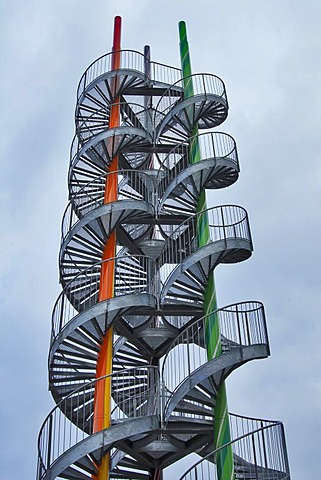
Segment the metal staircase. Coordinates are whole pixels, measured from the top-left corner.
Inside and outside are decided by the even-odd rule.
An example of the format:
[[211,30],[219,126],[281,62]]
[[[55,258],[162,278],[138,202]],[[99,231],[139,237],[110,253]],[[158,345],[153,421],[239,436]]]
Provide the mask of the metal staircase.
[[[237,205],[216,206],[207,210],[210,242],[200,248],[197,239],[197,227],[201,213],[196,211],[197,200],[202,190],[226,188],[237,181],[240,172],[235,140],[225,133],[209,130],[220,125],[227,118],[228,106],[224,83],[216,75],[193,74],[194,96],[184,100],[181,69],[150,61],[149,55],[130,50],[121,50],[121,66],[116,70],[112,68],[112,52],[94,61],[81,78],[77,91],[76,134],[72,144],[68,180],[70,201],[63,216],[59,265],[62,290],[53,309],[49,364],[49,385],[56,405],[44,422],[39,435],[37,480],[67,479],[72,480],[98,479],[100,465],[104,455],[109,454],[109,479],[160,479],[163,469],[192,452],[200,454],[200,461],[182,476],[181,480],[218,479],[213,439],[215,406],[218,389],[231,372],[248,361],[269,356],[269,346],[263,305],[258,302],[245,302],[221,308],[214,312],[220,323],[222,354],[208,361],[206,350],[206,327],[209,316],[203,313],[205,289],[210,275],[218,264],[242,262],[251,256],[252,244],[247,212]],[[290,479],[282,424],[276,422],[230,415],[235,475],[236,479],[277,480]],[[94,432],[95,394],[106,380],[111,384],[111,422],[109,428]],[[96,378],[97,361],[104,336],[112,325],[113,329],[113,373],[102,378]],[[114,265],[114,292],[111,298],[99,302],[99,286],[102,269],[108,262]],[[201,157],[197,165],[188,162],[192,131],[195,124],[204,131],[198,135]],[[115,231],[117,242],[116,257],[103,260],[104,245]],[[117,199],[106,203],[104,199],[106,184],[117,175]],[[120,122],[118,127],[108,128],[114,97],[119,98]],[[108,172],[110,162],[118,155],[118,172]]]

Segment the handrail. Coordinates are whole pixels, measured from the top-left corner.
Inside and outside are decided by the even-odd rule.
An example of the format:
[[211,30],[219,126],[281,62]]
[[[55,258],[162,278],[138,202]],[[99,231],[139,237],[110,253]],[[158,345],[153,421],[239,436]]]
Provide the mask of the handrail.
[[90,381],[77,387],[57,404],[48,414],[41,427],[38,438],[38,480],[40,480],[53,462],[69,449],[92,434],[94,408],[93,405],[96,386],[107,378],[111,378],[112,398],[111,420],[116,422],[125,418],[137,418],[149,415],[155,415],[159,413],[159,372],[156,366],[145,365],[147,366],[127,368]]
[[[137,71],[145,76],[144,67],[145,62],[149,60],[147,58],[143,53],[130,49],[123,49],[116,52],[110,52],[101,56],[90,64],[81,77],[77,89],[77,102],[82,94],[90,84],[90,83],[100,76],[109,72],[112,71],[111,65],[112,55],[119,52],[121,53],[121,65],[120,69],[127,69]],[[160,74],[166,69],[168,72],[173,71],[172,76],[174,76],[177,71],[181,76],[181,69],[163,64],[158,62],[150,61],[151,69],[151,77],[149,80],[154,81],[158,81],[162,83],[174,83],[172,82],[166,82],[163,80],[169,79],[164,76],[160,78]]]
[[177,99],[183,99],[184,85],[188,80],[193,82],[194,97],[200,95],[214,95],[223,99],[227,103],[227,98],[225,86],[223,80],[219,77],[215,75],[206,73],[196,73],[188,76],[183,77],[169,87],[160,99],[156,106],[155,110],[158,112],[162,112],[164,116],[177,103]]
[[[84,91],[90,84],[94,80],[100,76],[111,71],[112,71],[112,60],[113,56],[117,53],[121,53],[121,60],[122,64],[121,68],[124,68],[136,70],[142,73],[144,72],[144,63],[146,59],[145,55],[140,52],[133,50],[128,49],[124,49],[111,52],[109,52],[100,56],[89,65],[81,77],[77,89],[77,102]],[[129,59],[134,62],[132,64],[126,63],[126,59],[128,63]],[[135,66],[141,68],[132,68]],[[134,60],[135,58],[136,62]]]
[[[166,162],[170,164],[169,158],[170,156],[178,153],[182,154],[188,153],[190,148],[192,141],[197,139],[199,143],[204,139],[206,140],[199,146],[205,150],[205,155],[201,155],[201,159],[212,157],[214,158],[219,157],[221,158],[230,157],[234,160],[235,164],[238,164],[238,156],[236,152],[237,150],[236,143],[233,137],[225,132],[219,131],[211,131],[207,132],[203,132],[190,137],[174,146],[165,157],[163,161],[159,160],[160,166],[159,168],[171,168],[166,166]],[[226,139],[226,142],[221,142],[215,139],[219,139],[221,138]],[[230,150],[225,151],[227,146]],[[211,139],[206,142],[207,137]]]
[[151,81],[155,82],[156,84],[161,83],[159,84],[171,85],[175,83],[180,79],[182,75],[182,71],[180,68],[169,66],[165,64],[153,61],[150,62],[151,68]]
[[[63,214],[61,228],[61,232],[62,244],[71,229],[77,222],[81,218],[88,213],[104,204],[105,185],[109,178],[113,178],[117,173],[117,188],[118,186],[117,200],[139,201],[143,201],[152,205],[155,201],[155,191],[156,187],[155,182],[151,176],[140,170],[126,169],[113,172],[107,172],[97,177],[93,180],[83,185],[73,194],[71,199],[68,203]],[[145,188],[148,183],[150,188]],[[94,193],[90,193],[91,189]]]
[[[258,428],[251,432],[245,433],[216,449],[215,449],[186,470],[179,480],[218,480],[216,468],[216,457],[218,452],[232,445],[233,452],[236,456],[234,461],[236,469],[238,466],[238,457],[244,463],[239,465],[240,468],[251,470],[256,479],[268,479],[268,476],[259,476],[261,470],[265,474],[269,470],[285,475],[277,477],[283,480],[290,479],[289,469],[285,444],[285,439],[283,425],[280,421],[275,423]],[[206,461],[206,467],[204,466]]]
[[71,143],[69,156],[70,162],[70,166],[72,163],[72,159],[77,155],[81,148],[78,136],[75,134],[73,138]]
[[[159,169],[158,176],[162,191],[165,191],[167,185],[181,173],[185,169],[192,165],[189,156],[190,144],[196,139],[197,139],[200,151],[200,160],[215,159],[227,159],[234,165],[236,170],[239,171],[239,164],[236,143],[232,136],[223,132],[219,132],[215,131],[202,133],[189,138],[188,143],[184,141],[176,145],[168,154],[163,161],[159,160],[160,165]],[[168,174],[164,176],[164,170]]]
[[[70,160],[68,174],[68,181],[69,183],[73,175],[81,174],[81,172],[74,173],[79,162],[84,162],[86,170],[88,167],[88,156],[90,157],[92,153],[100,157],[101,165],[94,165],[92,171],[89,166],[89,172],[93,173],[96,171],[101,173],[105,172],[109,163],[115,154],[121,152],[132,168],[140,167],[144,162],[148,156],[147,152],[128,151],[122,147],[119,151],[120,141],[122,136],[141,138],[141,141],[148,143],[152,142],[152,137],[144,131],[135,127],[125,127],[121,126],[114,129],[108,130],[104,130],[92,136],[83,142],[80,141],[77,135],[75,135],[70,151]],[[106,145],[110,141],[115,148],[106,150]]]
[[[222,354],[230,351],[244,347],[256,345],[268,345],[268,337],[263,303],[254,301],[249,301],[228,305],[212,312],[191,323],[173,340],[168,349],[163,361],[161,373],[162,381],[167,391],[172,394],[176,391],[186,378],[209,361],[206,350],[207,344],[206,332],[208,321],[219,321],[221,336]],[[179,364],[180,368],[174,368]]]
[[[156,186],[154,178],[145,171],[134,169],[124,169],[112,172],[105,172],[89,182],[82,182],[81,184],[79,179],[75,179],[71,186],[74,191],[71,195],[71,202],[79,207],[83,202],[78,202],[78,197],[80,198],[85,195],[92,201],[95,201],[97,194],[93,195],[90,191],[97,183],[99,188],[101,185],[104,189],[98,194],[104,196],[105,185],[109,175],[118,175],[118,199],[139,200],[143,200],[151,203],[154,198]],[[146,191],[146,183],[150,184]]]
[[[105,106],[88,115],[80,116],[80,118],[76,118],[76,132],[82,143],[85,142],[99,133],[108,128],[109,122],[109,115],[106,106]],[[122,118],[120,127],[135,127],[144,130],[144,131],[150,129],[153,124],[154,119],[151,111],[142,105],[134,102],[124,102],[117,102],[120,107],[121,117]]]
[[[51,344],[64,327],[80,312],[84,311],[96,304],[98,300],[98,295],[101,266],[110,262],[114,262],[115,266],[115,279],[116,277],[114,296],[117,297],[135,293],[155,295],[157,286],[156,275],[156,267],[155,260],[149,257],[142,255],[124,255],[98,262],[73,276],[65,286],[59,295],[54,305],[51,322],[52,326],[51,339]],[[65,276],[68,278],[68,271]]]
[[203,210],[189,217],[177,227],[173,231],[171,225],[166,232],[168,236],[162,255],[162,265],[175,263],[179,264],[186,258],[198,249],[197,234],[197,227],[198,219],[206,215],[208,218],[210,242],[232,239],[243,239],[247,241],[252,245],[249,223],[246,210],[242,207],[235,205],[220,205],[222,206],[213,207]]
[[229,414],[230,418],[234,418],[233,417],[241,419],[250,421],[263,422],[269,424],[271,424],[282,423],[282,422],[278,420],[274,420],[262,418],[252,417],[247,416],[238,414],[231,412],[229,412]]

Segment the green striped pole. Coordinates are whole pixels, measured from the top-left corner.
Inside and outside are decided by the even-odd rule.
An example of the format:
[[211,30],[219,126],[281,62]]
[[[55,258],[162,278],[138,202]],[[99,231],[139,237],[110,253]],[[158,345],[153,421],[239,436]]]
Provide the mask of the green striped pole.
[[[204,314],[208,315],[205,327],[205,335],[207,347],[207,355],[209,360],[222,354],[221,338],[218,315],[211,313],[217,310],[217,304],[213,271],[209,276],[205,292],[204,301]],[[224,382],[218,392],[215,410],[214,444],[216,449],[231,441],[225,384]],[[179,25],[180,51],[185,99],[194,95],[193,85],[193,81],[185,21],[180,21]],[[200,193],[197,204],[197,230],[198,246],[203,248],[210,240],[209,222],[208,220],[205,190]],[[216,458],[218,480],[235,480],[233,454],[231,446],[227,447],[219,451]],[[201,155],[198,137],[198,125],[196,124],[192,127],[189,156],[190,163],[194,164],[201,160]]]

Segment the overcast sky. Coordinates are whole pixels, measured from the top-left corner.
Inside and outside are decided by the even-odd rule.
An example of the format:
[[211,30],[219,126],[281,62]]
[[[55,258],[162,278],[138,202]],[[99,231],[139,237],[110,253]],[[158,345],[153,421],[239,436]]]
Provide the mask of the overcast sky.
[[144,44],[151,44],[152,59],[179,67],[178,20],[185,20],[187,24],[193,71],[213,73],[221,77],[226,85],[230,107],[229,119],[219,128],[235,137],[238,146],[241,169],[240,180],[226,191],[209,195],[208,206],[224,203],[238,204],[248,209],[255,251],[251,259],[239,265],[220,266],[216,272],[219,306],[244,300],[260,300],[265,304],[272,355],[269,359],[252,362],[233,372],[227,383],[230,410],[240,414],[282,420],[285,424],[292,480],[320,478],[321,410],[320,296],[321,290],[321,221],[320,204],[321,182],[321,34],[321,0],[199,0],[195,1],[109,0],[3,0],[0,7],[1,83],[1,163],[0,186],[1,209],[0,286],[1,325],[0,346],[1,363],[0,414],[1,441],[0,450],[0,479],[27,480],[35,478],[37,430],[53,405],[47,389],[47,357],[52,306],[59,293],[57,260],[60,238],[60,222],[67,200],[67,175],[70,144],[74,134],[74,112],[76,87],[81,74],[93,60],[111,49],[113,17],[119,13],[123,18],[122,47],[142,51]]

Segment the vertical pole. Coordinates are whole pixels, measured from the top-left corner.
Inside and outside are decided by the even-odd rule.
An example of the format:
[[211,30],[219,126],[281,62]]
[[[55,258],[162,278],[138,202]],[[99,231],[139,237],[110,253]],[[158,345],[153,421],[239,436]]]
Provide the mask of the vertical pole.
[[[144,73],[147,79],[150,80],[151,75],[151,71],[150,56],[151,58],[150,51],[150,47],[149,45],[145,45],[144,48]],[[145,108],[151,107],[150,106],[150,101],[152,97],[146,95],[144,98],[144,104]]]
[[[106,242],[103,253],[100,277],[98,301],[104,301],[114,296],[114,279],[116,248],[116,232],[112,231]],[[95,391],[94,408],[94,417],[93,430],[94,432],[110,427],[111,401],[111,376],[97,382]],[[105,334],[98,357],[96,372],[96,378],[100,378],[112,373],[113,343],[113,331],[111,326]],[[116,201],[118,194],[118,155],[113,155],[108,169],[106,179],[104,201],[105,204]],[[120,104],[118,94],[118,75],[112,77],[111,86],[112,97],[110,109],[109,128],[114,128],[120,125]],[[114,22],[114,34],[112,52],[112,70],[119,70],[121,63],[120,41],[121,37],[121,17],[116,16]],[[108,480],[109,476],[109,452],[103,457],[96,476],[96,480]],[[112,143],[111,148],[115,145]]]
[[[144,73],[149,82],[150,81],[151,73],[151,68],[150,57],[151,59],[150,46],[145,44],[144,49]],[[145,95],[144,97],[145,119],[145,127],[148,131],[150,128],[150,109],[152,106],[152,96],[149,96]],[[154,168],[153,157],[151,154],[151,158],[149,162],[149,167],[147,168]]]
[[[144,49],[144,71],[146,78],[150,80],[151,73],[150,52],[150,46],[145,44]],[[145,123],[146,123],[145,127],[147,130],[151,127],[149,126],[150,120],[150,114],[149,110],[152,106],[152,96],[144,96],[144,107],[146,111]],[[163,476],[163,471],[159,468],[155,468],[150,470],[149,476],[151,480],[162,480]],[[151,156],[148,166],[149,169],[153,169],[154,165],[153,156]],[[151,282],[151,275],[148,275],[149,282]],[[159,367],[159,361],[155,364]],[[155,229],[154,227],[153,236],[155,233]],[[150,270],[149,271],[151,274]]]
[[[220,355],[222,351],[220,333],[219,320],[217,314],[211,313],[217,309],[217,305],[214,278],[213,272],[209,276],[205,292],[204,301],[204,314],[209,315],[206,320],[206,324],[205,335],[207,347],[207,355],[209,360]],[[214,439],[215,449],[231,441],[228,413],[225,384],[223,383],[218,392],[215,410],[214,435]],[[180,48],[181,61],[183,76],[184,94],[184,98],[188,98],[194,95],[192,71],[187,38],[186,25],[182,20],[179,24]],[[209,222],[208,220],[205,191],[204,189],[200,194],[197,204],[197,235],[199,247],[205,246],[210,240]],[[231,446],[222,449],[218,452],[216,457],[218,480],[234,480],[235,477],[234,470],[233,454]],[[191,130],[190,152],[190,163],[196,163],[201,160],[201,155],[198,137],[198,125],[196,123]]]

